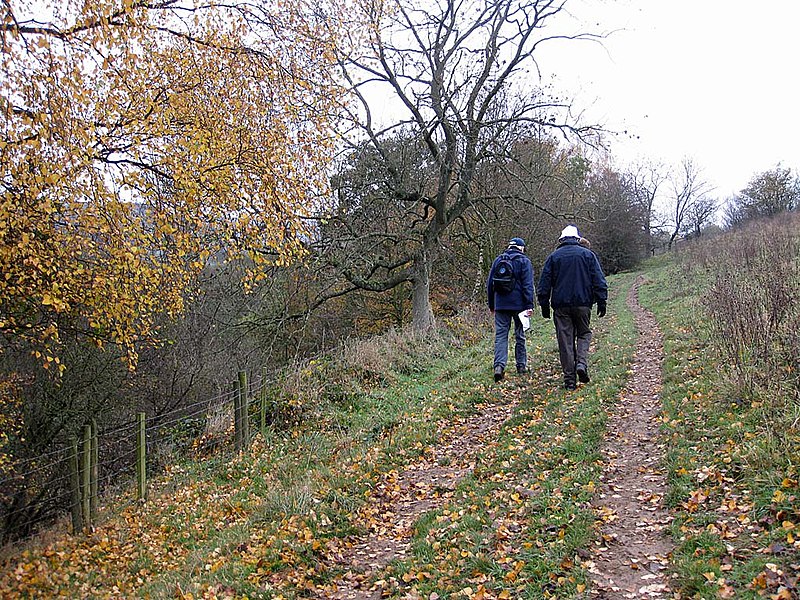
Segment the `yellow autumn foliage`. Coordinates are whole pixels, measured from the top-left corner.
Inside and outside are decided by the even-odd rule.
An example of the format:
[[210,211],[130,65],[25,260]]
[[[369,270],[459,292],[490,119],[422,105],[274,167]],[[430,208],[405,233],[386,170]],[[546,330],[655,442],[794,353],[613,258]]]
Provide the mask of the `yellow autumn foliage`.
[[77,331],[100,344],[112,342],[125,348],[130,365],[135,365],[137,344],[152,337],[156,314],[179,314],[195,275],[211,261],[243,256],[251,261],[254,278],[265,261],[285,263],[300,256],[310,198],[326,189],[325,169],[332,150],[332,116],[342,95],[331,74],[333,59],[331,18],[319,26],[302,0],[285,0],[270,8],[243,4],[147,3],[136,0],[98,0],[91,2],[64,2],[49,10],[37,3],[5,2],[2,26],[4,51],[0,57],[0,332],[8,343],[31,341],[47,367],[60,369],[58,343],[65,330]]

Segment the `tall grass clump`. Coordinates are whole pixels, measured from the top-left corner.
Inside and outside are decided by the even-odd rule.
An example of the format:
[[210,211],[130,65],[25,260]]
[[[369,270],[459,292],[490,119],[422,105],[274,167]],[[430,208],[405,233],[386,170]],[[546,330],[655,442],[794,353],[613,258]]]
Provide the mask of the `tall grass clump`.
[[357,411],[359,407],[375,390],[395,385],[402,380],[421,376],[438,361],[452,354],[454,350],[473,345],[483,338],[488,330],[488,319],[479,316],[477,307],[467,307],[462,313],[448,318],[435,329],[424,332],[416,332],[409,328],[390,329],[382,335],[346,341],[333,352],[294,364],[275,377],[268,389],[271,422],[276,426],[289,425],[308,420],[323,424],[342,411]]

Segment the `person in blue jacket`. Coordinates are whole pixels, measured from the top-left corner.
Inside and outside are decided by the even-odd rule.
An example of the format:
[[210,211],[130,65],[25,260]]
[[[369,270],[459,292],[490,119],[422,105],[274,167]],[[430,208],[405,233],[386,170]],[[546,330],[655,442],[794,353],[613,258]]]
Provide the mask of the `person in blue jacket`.
[[589,382],[588,356],[592,333],[590,326],[592,304],[597,304],[597,317],[605,316],[607,304],[607,285],[604,274],[595,254],[581,244],[581,236],[575,225],[569,225],[562,231],[557,249],[547,258],[540,277],[537,295],[543,318],[549,319],[552,306],[560,359],[564,378],[564,387],[568,390],[576,390],[576,379],[584,384]]
[[[508,348],[510,328],[513,321],[515,334],[515,361],[518,374],[528,373],[525,331],[518,313],[525,311],[529,317],[534,307],[534,275],[532,265],[528,257],[524,255],[525,243],[523,239],[514,236],[510,241],[506,250],[494,260],[487,281],[487,298],[489,309],[494,313],[495,327],[494,360],[494,379],[496,383],[503,379],[508,357]],[[499,263],[506,257],[513,267],[512,289],[503,292],[500,285],[495,285],[495,275]]]

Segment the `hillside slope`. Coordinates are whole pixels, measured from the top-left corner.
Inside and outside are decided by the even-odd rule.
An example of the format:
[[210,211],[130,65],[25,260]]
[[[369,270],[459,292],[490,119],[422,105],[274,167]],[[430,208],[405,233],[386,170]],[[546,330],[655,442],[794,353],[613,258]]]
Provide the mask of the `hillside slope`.
[[[602,431],[604,397],[613,397],[624,379],[631,325],[621,300],[631,277],[617,279],[613,315],[598,327],[595,382],[583,393],[566,396],[560,386],[552,324],[537,319],[530,333],[530,358],[534,373],[530,378],[510,378],[498,387],[491,382],[490,334],[485,327],[476,344],[432,348],[430,342],[418,341],[399,371],[364,378],[384,380],[360,393],[339,390],[335,413],[316,414],[285,429],[272,429],[258,436],[250,452],[237,458],[226,453],[173,465],[143,506],[132,502],[89,534],[64,538],[29,550],[5,563],[0,588],[18,597],[300,597],[331,584],[345,570],[334,558],[371,530],[377,499],[393,490],[398,473],[433,455],[444,440],[459,440],[459,427],[488,407],[514,405],[513,416],[472,454],[477,467],[450,490],[441,490],[446,501],[422,515],[414,527],[418,540],[407,562],[393,562],[380,577],[400,592],[414,582],[441,595],[467,587],[476,565],[483,564],[502,581],[515,570],[522,585],[536,588],[564,569],[562,563],[587,543],[593,519],[588,502],[597,472],[597,447]],[[485,552],[496,540],[485,535],[487,524],[508,523],[502,530],[521,532],[525,521],[519,518],[523,503],[536,502],[525,510],[532,514],[548,509],[529,531],[531,549],[546,548],[536,559],[531,577],[524,576],[503,546],[495,558]],[[556,586],[572,589],[586,579],[575,562],[575,574]],[[422,529],[434,528],[454,539],[426,542]],[[433,560],[435,555],[445,562],[418,569],[416,562]],[[545,491],[527,497],[517,489]],[[600,333],[601,326],[618,333]]]
[[[238,457],[225,452],[173,465],[143,506],[129,502],[111,513],[92,533],[37,544],[5,560],[0,573],[0,593],[8,597],[89,598],[559,598],[604,597],[592,578],[597,548],[612,552],[626,543],[609,544],[601,526],[611,520],[598,504],[607,440],[626,434],[609,418],[628,382],[638,334],[625,299],[639,272],[610,277],[612,295],[607,318],[594,320],[592,382],[571,393],[562,390],[552,323],[536,318],[529,333],[530,377],[510,376],[498,386],[491,382],[490,332],[481,325],[476,343],[452,343],[452,339],[404,341],[403,360],[372,371],[364,353],[363,374],[345,373],[324,402],[296,408],[297,421],[259,433],[250,451]],[[646,267],[638,299],[653,312],[663,333],[665,353],[660,460],[670,485],[660,505],[669,512],[674,553],[665,570],[673,597],[795,597],[799,543],[795,539],[797,481],[790,456],[757,464],[756,442],[763,444],[763,400],[729,401],[713,342],[704,329],[697,297],[704,291],[691,273],[664,260]]]

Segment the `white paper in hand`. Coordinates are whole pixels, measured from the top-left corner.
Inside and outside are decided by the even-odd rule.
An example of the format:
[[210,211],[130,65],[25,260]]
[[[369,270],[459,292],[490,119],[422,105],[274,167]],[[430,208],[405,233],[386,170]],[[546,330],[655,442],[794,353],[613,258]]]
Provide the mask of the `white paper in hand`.
[[530,328],[530,319],[527,314],[527,310],[519,313],[519,318],[522,324],[523,330],[526,331]]

